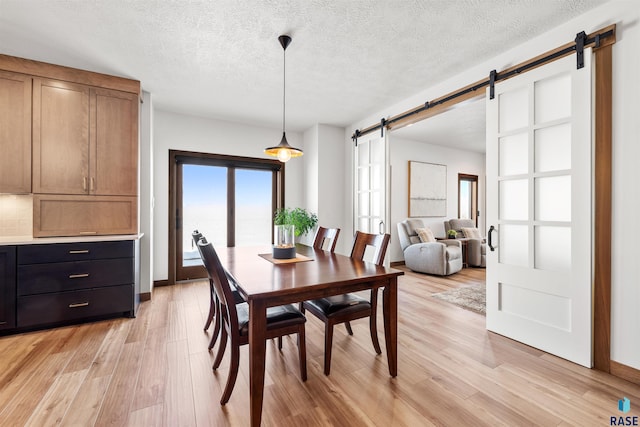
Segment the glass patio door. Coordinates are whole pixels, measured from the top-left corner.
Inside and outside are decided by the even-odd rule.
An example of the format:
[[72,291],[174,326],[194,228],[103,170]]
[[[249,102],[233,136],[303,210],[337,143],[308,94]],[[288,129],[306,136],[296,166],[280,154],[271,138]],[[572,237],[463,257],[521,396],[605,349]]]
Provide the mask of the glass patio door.
[[591,49],[585,51],[585,67],[577,70],[575,56],[567,57],[495,85],[495,99],[487,99],[487,223],[488,229],[487,272],[487,329],[588,367],[592,365],[592,147],[591,120]]

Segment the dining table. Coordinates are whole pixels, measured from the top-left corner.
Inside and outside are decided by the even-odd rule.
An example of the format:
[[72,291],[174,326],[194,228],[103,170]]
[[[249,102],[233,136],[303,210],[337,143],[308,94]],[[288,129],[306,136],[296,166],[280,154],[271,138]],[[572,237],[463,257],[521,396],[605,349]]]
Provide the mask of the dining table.
[[390,377],[397,377],[397,278],[405,273],[399,270],[383,266],[379,266],[371,262],[356,260],[346,256],[298,244],[296,248],[296,258],[285,260],[273,259],[271,246],[253,247],[237,247],[219,248],[218,253],[223,265],[237,280],[238,290],[249,304],[250,409],[250,418],[252,427],[261,425],[265,372],[266,332],[266,313],[268,307],[276,306],[358,291],[383,289],[382,305],[387,359]]

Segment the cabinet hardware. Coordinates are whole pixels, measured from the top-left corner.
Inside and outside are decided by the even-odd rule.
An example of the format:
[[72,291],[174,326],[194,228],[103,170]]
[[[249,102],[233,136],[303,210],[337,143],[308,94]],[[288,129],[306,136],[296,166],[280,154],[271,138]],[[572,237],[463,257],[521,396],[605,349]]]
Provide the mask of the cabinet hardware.
[[69,250],[69,254],[88,254],[90,251],[86,249],[84,250]]
[[95,189],[95,177],[91,177],[90,182],[90,191],[94,191]]
[[82,302],[84,303],[79,303],[69,304],[69,308],[73,308],[84,307],[89,305],[89,302]]
[[84,278],[89,277],[89,275],[88,273],[85,273],[81,274],[73,274],[69,275],[70,280],[71,279],[80,278]]
[[83,176],[83,191],[86,191],[87,189],[87,177],[85,176]]
[[85,235],[93,235],[97,234],[97,231],[82,231],[78,234]]

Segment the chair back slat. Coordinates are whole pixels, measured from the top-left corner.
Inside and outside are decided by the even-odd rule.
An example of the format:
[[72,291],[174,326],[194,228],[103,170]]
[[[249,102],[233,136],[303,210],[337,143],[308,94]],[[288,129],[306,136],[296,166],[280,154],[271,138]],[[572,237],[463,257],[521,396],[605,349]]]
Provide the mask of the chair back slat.
[[373,262],[377,265],[381,266],[383,263],[388,245],[390,240],[390,234],[372,234],[356,231],[353,246],[350,257],[359,260],[363,260],[367,247],[373,247],[374,249]]
[[198,243],[198,248],[209,277],[214,287],[215,291],[218,296],[223,316],[224,323],[230,328],[230,332],[239,334],[238,318],[233,295],[226,273],[215,250],[210,242],[207,242],[206,238],[201,238]]
[[313,248],[323,250],[326,242],[330,241],[329,249],[328,250],[333,253],[337,242],[340,231],[340,228],[327,228],[319,226],[314,239]]

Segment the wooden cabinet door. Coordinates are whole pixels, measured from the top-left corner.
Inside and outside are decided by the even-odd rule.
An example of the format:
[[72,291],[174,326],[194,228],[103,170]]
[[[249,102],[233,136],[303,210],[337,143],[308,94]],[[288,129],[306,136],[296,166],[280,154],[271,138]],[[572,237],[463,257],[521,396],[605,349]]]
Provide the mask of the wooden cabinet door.
[[31,104],[32,82],[31,77],[19,74],[0,71],[0,193],[31,193]]
[[137,95],[118,91],[94,88],[91,92],[90,165],[90,194],[105,195],[133,196],[137,195],[138,139],[138,107],[139,103]]
[[34,79],[33,86],[33,192],[52,194],[87,194],[89,186],[89,87],[81,85],[51,80]]

